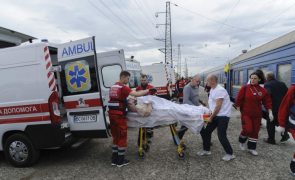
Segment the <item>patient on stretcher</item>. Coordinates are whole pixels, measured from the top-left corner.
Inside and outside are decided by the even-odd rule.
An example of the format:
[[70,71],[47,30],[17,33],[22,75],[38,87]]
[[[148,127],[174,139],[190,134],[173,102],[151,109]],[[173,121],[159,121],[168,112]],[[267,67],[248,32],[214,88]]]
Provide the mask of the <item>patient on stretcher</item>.
[[128,122],[128,127],[153,127],[158,126],[169,125],[175,123],[179,123],[187,127],[194,133],[199,133],[199,132],[203,126],[204,122],[204,114],[209,114],[209,109],[203,106],[194,106],[186,104],[178,104],[156,96],[152,96],[148,95],[148,96],[139,97],[136,99],[129,99],[128,104],[129,113],[127,114]]
[[144,102],[143,102],[140,104],[138,104],[136,98],[132,96],[130,96],[128,100],[128,111],[131,112],[136,112],[141,116],[146,117],[150,115],[152,111],[152,103],[150,101]]

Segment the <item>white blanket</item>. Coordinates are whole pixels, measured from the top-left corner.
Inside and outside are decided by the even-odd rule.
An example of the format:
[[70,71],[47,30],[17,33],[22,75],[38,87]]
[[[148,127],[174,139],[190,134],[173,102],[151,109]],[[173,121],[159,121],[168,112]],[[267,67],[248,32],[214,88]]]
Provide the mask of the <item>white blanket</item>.
[[133,112],[128,112],[127,116],[128,120],[128,127],[152,127],[169,125],[175,123],[179,123],[185,126],[192,132],[196,134],[200,132],[204,124],[203,118],[203,114],[208,114],[209,112],[208,108],[201,106],[195,106],[184,104],[179,104],[169,101],[165,99],[154,96],[144,96],[136,98],[138,104],[149,102],[153,103],[152,104],[153,110],[150,116],[146,117],[143,117]]

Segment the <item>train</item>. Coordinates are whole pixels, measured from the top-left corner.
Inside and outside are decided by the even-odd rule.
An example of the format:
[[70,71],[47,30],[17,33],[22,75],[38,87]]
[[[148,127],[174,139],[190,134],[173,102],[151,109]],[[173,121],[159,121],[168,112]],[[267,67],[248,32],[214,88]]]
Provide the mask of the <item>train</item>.
[[210,74],[215,74],[218,78],[218,83],[224,86],[227,90],[232,100],[234,100],[242,86],[247,83],[249,79],[249,75],[257,69],[261,69],[265,73],[270,71],[273,72],[277,80],[284,82],[288,87],[293,84],[295,84],[295,30],[288,33],[269,42],[249,51],[243,51],[243,54],[242,54],[222,65],[200,73],[201,79],[201,85],[205,87],[205,78]]

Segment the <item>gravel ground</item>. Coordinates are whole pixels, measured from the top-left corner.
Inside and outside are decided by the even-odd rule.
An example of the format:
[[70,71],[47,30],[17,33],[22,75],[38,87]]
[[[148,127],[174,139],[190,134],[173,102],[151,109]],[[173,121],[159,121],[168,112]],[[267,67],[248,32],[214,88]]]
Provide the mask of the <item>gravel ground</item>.
[[[129,129],[128,140],[129,145],[127,158],[132,162],[123,168],[111,167],[110,163],[111,149],[111,138],[107,139],[94,139],[87,141],[82,145],[76,148],[49,150],[42,150],[40,159],[38,163],[32,167],[28,168],[14,168],[6,162],[2,152],[0,155],[0,179],[21,179],[25,180],[32,179],[138,179],[222,179],[254,179],[280,179],[285,180],[294,178],[289,174],[289,165],[294,149],[294,141],[290,141],[285,144],[272,145],[266,144],[262,139],[267,136],[265,125],[260,132],[260,137],[257,148],[259,155],[255,157],[244,151],[239,150],[238,136],[241,129],[241,124],[237,113],[233,108],[233,111],[228,130],[228,137],[234,150],[236,157],[233,161],[225,162],[221,160],[224,152],[219,142],[215,131],[212,137],[212,155],[204,157],[200,157],[196,155],[201,148],[202,141],[200,136],[187,132],[185,136],[185,142],[188,147],[186,151],[184,160],[179,160],[176,151],[176,147],[173,143],[170,131],[168,127],[159,128],[154,130],[154,136],[150,151],[146,155],[144,160],[138,158],[137,153],[137,129]],[[203,93],[202,98],[207,98]],[[277,133],[277,141],[279,141],[279,137]]]

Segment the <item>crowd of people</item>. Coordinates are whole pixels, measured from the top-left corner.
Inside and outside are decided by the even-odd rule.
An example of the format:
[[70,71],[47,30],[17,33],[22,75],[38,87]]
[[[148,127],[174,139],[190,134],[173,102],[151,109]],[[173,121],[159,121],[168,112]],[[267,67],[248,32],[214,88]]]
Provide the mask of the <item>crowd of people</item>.
[[[234,107],[241,113],[242,128],[238,138],[240,145],[240,150],[247,151],[254,156],[258,155],[256,149],[262,118],[266,119],[268,137],[263,140],[270,144],[276,144],[275,137],[275,127],[279,126],[278,130],[281,132],[281,143],[286,142],[289,138],[288,131],[295,139],[295,84],[288,89],[284,83],[277,80],[272,72],[266,72],[266,78],[261,70],[257,70],[250,74],[248,83],[242,86],[239,91],[234,103]],[[137,97],[149,94],[155,94],[155,88],[147,82],[146,75],[141,75],[141,85],[134,91],[130,89],[127,85],[130,75],[128,71],[122,71],[120,75],[120,80],[110,88],[109,116],[110,118],[111,132],[113,137],[112,158],[112,164],[121,167],[130,163],[125,158],[125,153],[127,146],[127,123],[126,112],[127,106],[126,102],[129,95]],[[211,111],[208,121],[204,126],[200,133],[202,138],[203,144],[202,150],[198,152],[199,156],[211,155],[211,135],[214,130],[217,129],[218,138],[225,152],[221,160],[228,161],[235,159],[232,147],[227,137],[227,130],[230,119],[232,107],[232,102],[226,89],[222,86],[218,84],[218,77],[212,73],[206,79],[206,86],[204,90],[208,93],[208,107]],[[176,84],[177,96],[179,100],[178,103],[187,104],[197,106],[201,105],[206,106],[206,104],[200,100],[199,90],[200,78],[197,74],[189,80],[179,79]],[[183,138],[188,128],[182,125],[178,131],[179,140]],[[295,152],[290,165],[291,172],[295,175]],[[145,130],[152,136],[152,129]]]

